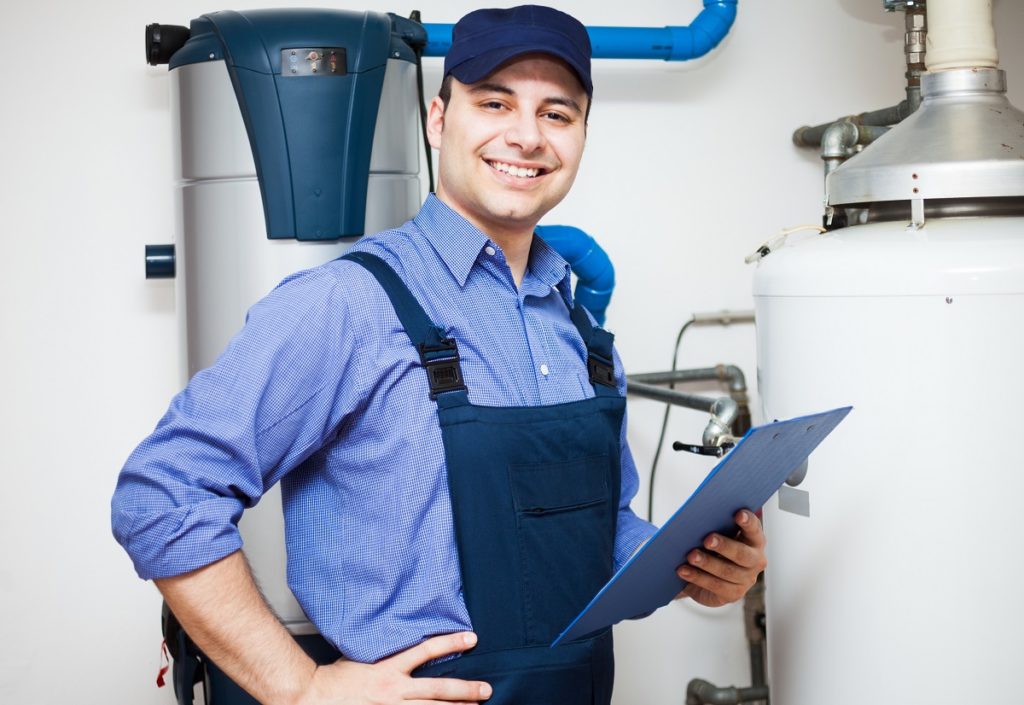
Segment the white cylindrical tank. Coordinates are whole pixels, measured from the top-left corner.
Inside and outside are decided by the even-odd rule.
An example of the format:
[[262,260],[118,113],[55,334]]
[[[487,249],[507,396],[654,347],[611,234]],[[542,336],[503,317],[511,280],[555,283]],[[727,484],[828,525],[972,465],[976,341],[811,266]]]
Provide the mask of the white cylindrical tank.
[[[259,183],[247,133],[226,65],[220,60],[186,65],[171,71],[177,182],[181,218],[176,232],[177,290],[184,383],[197,371],[211,365],[243,323],[248,309],[290,273],[326,262],[343,254],[352,240],[314,241],[268,238]],[[391,58],[387,63],[372,147],[364,232],[372,233],[398,225],[413,216],[420,205],[418,106],[415,63]],[[284,533],[279,487],[273,487],[254,508],[246,511],[240,524],[247,558],[270,605],[294,633],[307,633],[313,629],[286,584]]]
[[1020,581],[1024,574],[1017,553],[1024,475],[1018,447],[1024,386],[1024,217],[930,219],[917,230],[900,221],[859,225],[789,243],[760,261],[755,277],[759,387],[765,420],[786,418],[849,404],[855,407],[846,421],[811,457],[806,479],[790,492],[808,492],[809,517],[785,511],[773,500],[765,509],[769,562],[766,578],[768,661],[772,701],[781,705],[1012,702],[1017,689],[1024,614],[1019,608]]

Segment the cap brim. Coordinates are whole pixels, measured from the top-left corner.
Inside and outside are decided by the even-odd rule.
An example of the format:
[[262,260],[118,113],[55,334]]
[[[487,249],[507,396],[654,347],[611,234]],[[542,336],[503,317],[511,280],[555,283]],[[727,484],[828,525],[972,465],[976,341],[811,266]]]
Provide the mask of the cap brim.
[[500,47],[487,51],[450,68],[449,73],[464,84],[472,84],[483,80],[509,61],[520,56],[537,53],[550,55],[563,60],[573,71],[588,96],[592,95],[593,85],[584,78],[586,71],[579,56],[575,56],[570,52],[554,49],[550,45],[537,43],[538,44],[520,44],[513,47]]

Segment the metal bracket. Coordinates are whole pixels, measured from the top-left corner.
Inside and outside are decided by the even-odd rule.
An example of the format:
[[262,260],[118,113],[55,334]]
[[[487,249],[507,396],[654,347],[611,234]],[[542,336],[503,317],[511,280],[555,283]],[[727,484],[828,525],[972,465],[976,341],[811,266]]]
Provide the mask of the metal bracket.
[[925,223],[925,218],[924,199],[911,199],[911,222],[907,229],[912,230],[918,230],[924,227]]

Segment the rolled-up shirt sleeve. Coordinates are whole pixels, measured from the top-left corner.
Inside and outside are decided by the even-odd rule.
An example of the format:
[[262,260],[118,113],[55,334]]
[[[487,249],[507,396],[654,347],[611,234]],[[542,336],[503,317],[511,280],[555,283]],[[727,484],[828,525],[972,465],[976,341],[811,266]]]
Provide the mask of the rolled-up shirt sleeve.
[[196,374],[185,389],[175,397],[153,433],[134,450],[121,471],[112,501],[112,532],[132,558],[136,571],[144,579],[168,577],[199,569],[239,549],[243,545],[237,526],[243,510],[256,504],[267,489],[330,440],[347,415],[360,405],[364,387],[359,373],[361,353],[349,325],[346,303],[336,273],[326,267],[293,274],[250,310],[245,325],[212,366]]
[[[624,413],[620,436],[621,460],[621,488],[614,554],[614,569],[618,570],[656,530],[655,526],[637,516],[629,506],[640,488],[638,473],[627,439],[627,421]],[[616,349],[614,354],[617,388],[620,394],[626,395],[626,382],[623,364]]]

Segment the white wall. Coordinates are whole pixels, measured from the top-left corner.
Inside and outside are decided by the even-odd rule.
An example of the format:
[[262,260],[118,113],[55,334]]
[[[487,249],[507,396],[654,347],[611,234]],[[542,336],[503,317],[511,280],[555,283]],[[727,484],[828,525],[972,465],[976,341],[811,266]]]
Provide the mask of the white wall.
[[[5,4],[0,14],[5,70],[0,76],[2,155],[0,297],[3,369],[0,528],[0,703],[171,703],[172,695],[153,686],[159,658],[158,594],[139,580],[109,532],[109,499],[121,462],[160,417],[175,388],[178,368],[173,283],[143,280],[143,244],[170,241],[174,216],[167,72],[143,62],[143,28],[150,21],[177,24],[224,6],[205,2],[59,2]],[[711,57],[689,63],[598,61],[587,155],[574,192],[547,221],[577,225],[597,236],[616,262],[618,285],[608,320],[631,371],[667,370],[677,329],[694,311],[751,307],[751,274],[742,257],[779,228],[820,219],[820,162],[790,145],[794,127],[897,102],[903,96],[902,15],[884,15],[880,0],[742,0],[733,33]],[[688,679],[700,676],[722,684],[748,682],[739,607],[711,611],[675,603],[647,620],[618,628],[618,703],[679,704]],[[699,0],[633,0],[628,3],[556,2],[591,25],[686,25],[701,7]],[[682,366],[738,363],[755,385],[753,328],[693,329],[683,341]],[[1024,4],[1002,0],[995,7],[1002,66],[1008,70],[1011,101],[1024,106]],[[666,452],[659,473],[656,518],[664,519],[711,466],[710,462]],[[651,401],[630,401],[632,448],[643,473],[649,468],[663,408]],[[426,21],[451,22],[478,4],[463,0],[424,4],[364,2],[358,8],[405,13],[420,6]],[[698,414],[676,411],[668,439],[697,440],[704,422]],[[309,5],[308,0],[243,2],[243,7]],[[427,64],[428,90],[440,81],[440,59]]]

